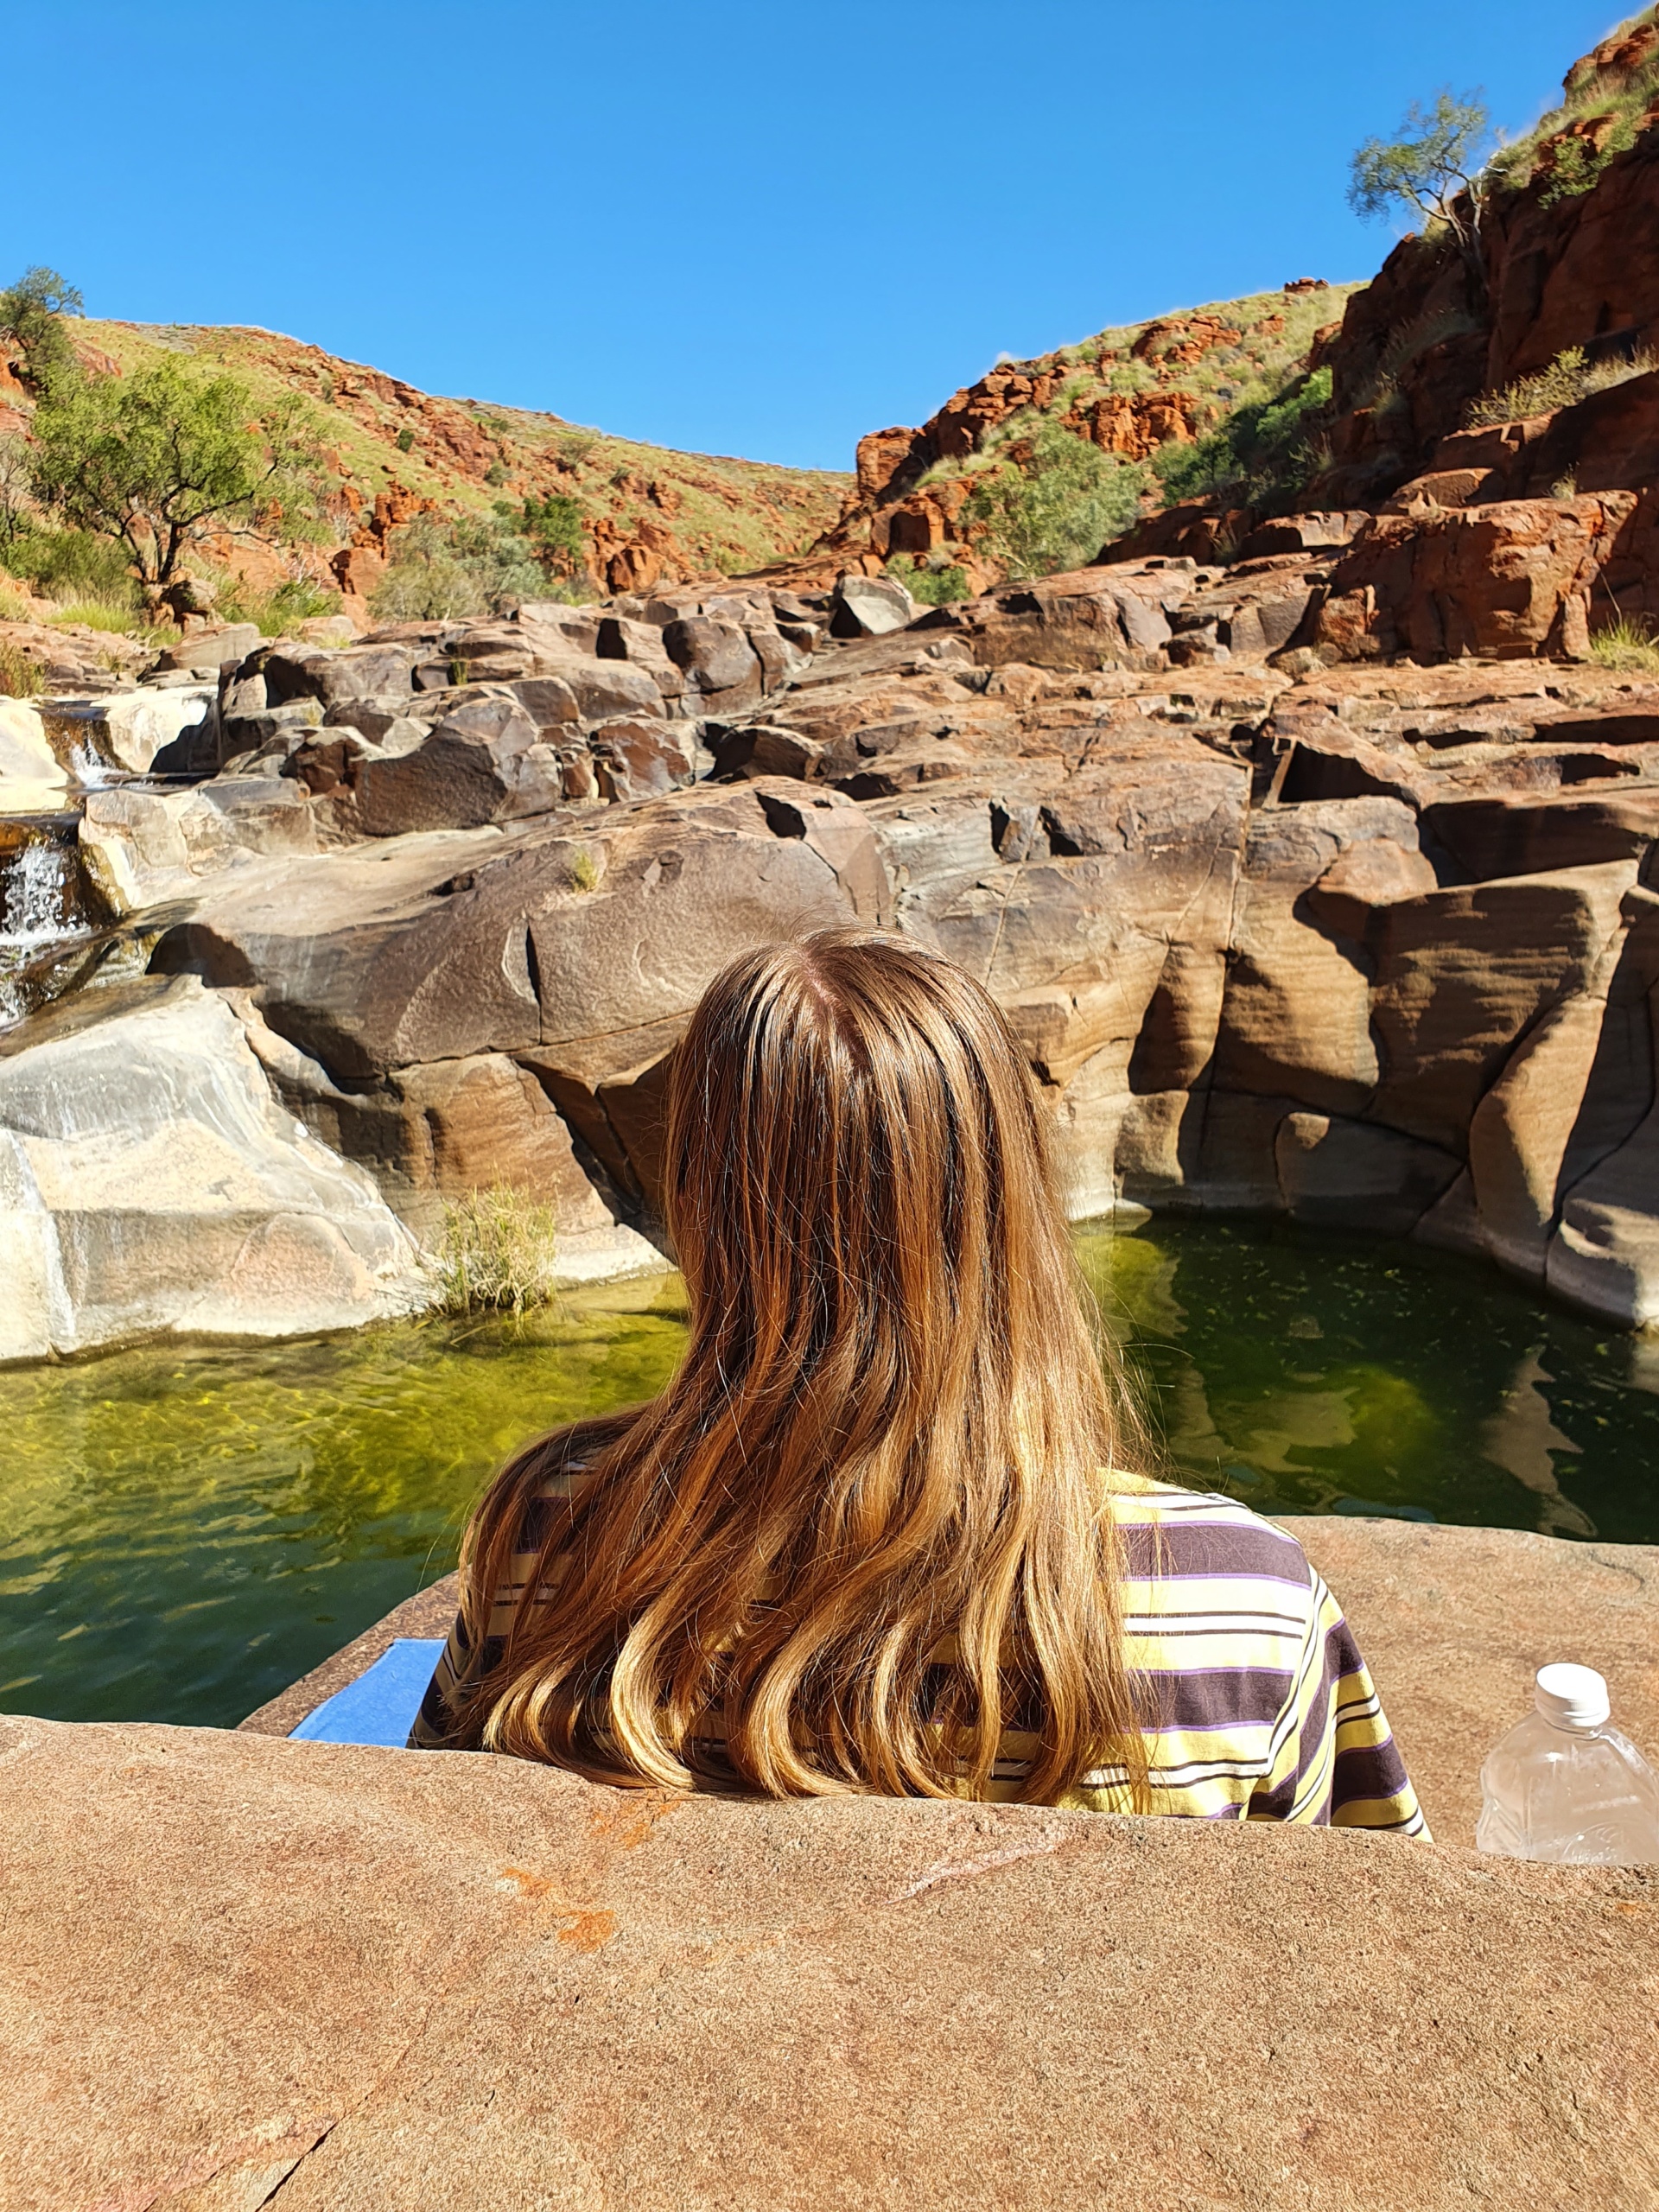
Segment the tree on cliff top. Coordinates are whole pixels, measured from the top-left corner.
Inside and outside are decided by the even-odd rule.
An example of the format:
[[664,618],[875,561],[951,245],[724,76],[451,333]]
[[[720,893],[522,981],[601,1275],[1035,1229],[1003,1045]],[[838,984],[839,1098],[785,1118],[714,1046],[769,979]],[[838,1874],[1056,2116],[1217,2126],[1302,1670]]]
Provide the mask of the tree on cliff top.
[[79,372],[76,357],[61,321],[83,313],[82,295],[56,271],[38,264],[26,270],[13,284],[0,292],[0,332],[10,335],[22,350],[28,379],[38,395],[47,397],[66,377]]
[[1484,289],[1484,273],[1479,229],[1483,163],[1478,157],[1489,128],[1489,115],[1478,91],[1459,99],[1443,87],[1427,107],[1414,102],[1401,123],[1396,140],[1369,139],[1351,156],[1349,203],[1363,218],[1381,217],[1396,206],[1408,207],[1425,224],[1441,223],[1450,230],[1476,283]]
[[124,546],[138,579],[153,594],[176,580],[185,552],[208,529],[238,533],[257,525],[263,533],[297,539],[315,534],[323,512],[323,487],[315,461],[316,429],[302,402],[284,400],[261,417],[248,388],[232,375],[198,378],[175,362],[167,362],[129,378],[77,376],[55,381],[34,415],[34,489],[40,502],[73,528],[108,535]]

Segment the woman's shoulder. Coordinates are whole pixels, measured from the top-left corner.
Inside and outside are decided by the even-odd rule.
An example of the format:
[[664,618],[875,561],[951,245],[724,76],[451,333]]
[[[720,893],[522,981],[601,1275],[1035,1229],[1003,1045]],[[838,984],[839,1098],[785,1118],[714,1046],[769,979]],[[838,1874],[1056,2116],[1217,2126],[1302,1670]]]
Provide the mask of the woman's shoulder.
[[1153,1478],[1118,1472],[1113,1475],[1110,1503],[1113,1518],[1123,1535],[1130,1575],[1259,1579],[1311,1592],[1317,1578],[1300,1543],[1291,1532],[1224,1493],[1201,1491]]

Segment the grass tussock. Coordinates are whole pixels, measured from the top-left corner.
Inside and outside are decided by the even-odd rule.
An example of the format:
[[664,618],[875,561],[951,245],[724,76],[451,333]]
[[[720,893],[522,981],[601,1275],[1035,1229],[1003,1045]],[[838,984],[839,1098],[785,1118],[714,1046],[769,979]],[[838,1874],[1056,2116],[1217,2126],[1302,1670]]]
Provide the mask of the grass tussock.
[[341,607],[340,594],[307,578],[289,578],[268,589],[256,589],[239,578],[228,581],[215,596],[217,618],[227,623],[252,623],[264,638],[290,635],[300,621],[339,613]]
[[97,601],[78,601],[60,608],[48,619],[54,626],[81,626],[108,633],[137,635],[142,626],[141,620],[130,605],[114,605]]
[[1500,389],[1479,395],[1465,410],[1465,426],[1473,429],[1520,421],[1574,405],[1602,391],[1653,372],[1659,365],[1659,358],[1644,347],[1628,358],[1591,363],[1581,346],[1565,349],[1545,368]]
[[509,1311],[516,1315],[553,1300],[556,1225],[554,1208],[509,1186],[499,1185],[467,1194],[447,1204],[435,1257],[440,1307],[456,1315]]
[[1589,650],[1591,660],[1602,668],[1622,673],[1659,674],[1659,639],[1655,637],[1652,625],[1645,619],[1622,615],[1597,632],[1591,639]]
[[0,639],[0,696],[30,698],[38,695],[44,688],[43,671],[16,642]]

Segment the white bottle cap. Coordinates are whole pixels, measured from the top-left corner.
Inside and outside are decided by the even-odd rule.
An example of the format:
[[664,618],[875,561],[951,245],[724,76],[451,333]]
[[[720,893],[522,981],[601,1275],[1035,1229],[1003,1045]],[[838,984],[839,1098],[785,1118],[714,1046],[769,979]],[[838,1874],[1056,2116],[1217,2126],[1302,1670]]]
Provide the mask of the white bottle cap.
[[1608,1721],[1611,1703],[1605,1678],[1594,1669],[1580,1664],[1559,1662],[1542,1667],[1536,1675],[1535,1700],[1537,1711],[1554,1726],[1570,1731],[1592,1732]]

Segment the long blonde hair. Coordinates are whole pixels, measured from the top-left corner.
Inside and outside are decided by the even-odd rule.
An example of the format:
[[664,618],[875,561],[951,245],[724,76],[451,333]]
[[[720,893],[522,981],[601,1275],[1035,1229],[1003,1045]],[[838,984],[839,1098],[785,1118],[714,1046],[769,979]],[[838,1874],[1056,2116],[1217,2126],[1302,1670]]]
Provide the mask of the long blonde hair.
[[[664,1206],[690,1297],[690,1344],[674,1380],[645,1406],[544,1438],[503,1471],[474,1517],[463,1551],[464,1617],[477,1655],[515,1550],[538,1554],[496,1662],[468,1685],[457,1740],[569,1767],[601,1782],[686,1786],[710,1779],[776,1796],[849,1793],[986,1797],[1005,1728],[1030,1732],[1034,1751],[1017,1796],[1051,1803],[1103,1764],[1122,1770],[1124,1802],[1145,1802],[1146,1758],[1123,1651],[1108,1470],[1123,1463],[1133,1417],[1109,1357],[1103,1365],[1054,1185],[1041,1108],[1016,1040],[986,990],[946,959],[907,939],[839,930],[742,957],[710,984],[674,1058],[667,1117]],[[550,1476],[582,1468],[568,1501],[537,1503]],[[721,1713],[725,1746],[710,1742],[709,1713]]]

